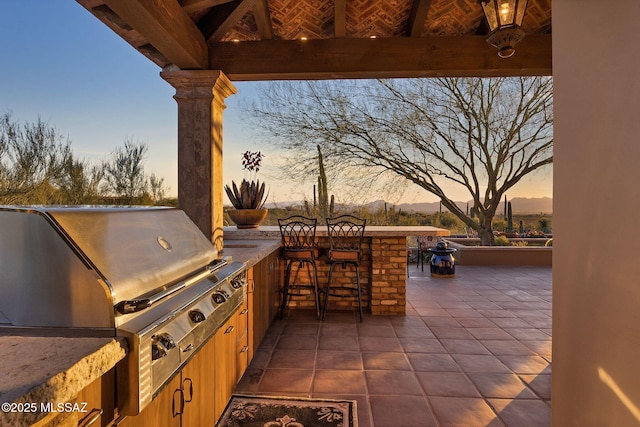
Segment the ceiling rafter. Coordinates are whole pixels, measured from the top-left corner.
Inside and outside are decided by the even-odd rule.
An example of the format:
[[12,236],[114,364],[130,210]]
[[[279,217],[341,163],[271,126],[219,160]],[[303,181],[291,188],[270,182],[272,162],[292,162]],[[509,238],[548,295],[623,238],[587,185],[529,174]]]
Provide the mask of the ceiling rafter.
[[258,32],[259,36],[262,40],[268,40],[273,39],[273,27],[271,19],[271,15],[269,11],[268,4],[267,0],[258,0],[253,11],[256,22]]
[[97,6],[91,9],[91,12],[97,17],[103,21],[107,21],[120,29],[124,31],[129,31],[133,28],[129,25],[117,15],[107,6],[103,4],[104,5]]
[[159,2],[155,0],[104,0],[105,5],[123,21],[138,32],[165,58],[182,69],[206,69],[208,64],[206,44],[204,38],[194,23],[176,1],[168,2]]
[[504,60],[497,56],[494,48],[488,45],[483,36],[445,37],[415,37],[366,39],[348,38],[301,40],[273,40],[233,43],[218,42],[209,44],[210,69],[221,69],[231,80],[240,81],[283,79],[375,78],[412,77],[463,76],[487,77],[491,76],[552,75],[551,34],[528,35],[519,45],[519,50],[527,53]]
[[207,43],[218,41],[224,37],[249,11],[253,10],[258,0],[234,0],[214,7],[205,15],[201,21],[203,25],[201,28]]
[[432,0],[413,0],[411,12],[409,22],[409,36],[414,37],[421,37],[423,33],[429,9],[431,5]]
[[334,36],[338,38],[346,36],[346,0],[335,0],[334,5]]
[[187,13],[197,12],[208,8],[230,2],[233,0],[179,0],[182,7]]

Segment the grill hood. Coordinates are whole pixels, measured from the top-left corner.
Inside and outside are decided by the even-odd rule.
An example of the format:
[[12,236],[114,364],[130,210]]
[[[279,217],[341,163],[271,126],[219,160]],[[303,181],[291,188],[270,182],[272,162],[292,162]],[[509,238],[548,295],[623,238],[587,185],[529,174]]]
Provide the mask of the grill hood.
[[183,211],[174,208],[142,207],[18,207],[0,206],[0,325],[25,326],[113,328],[117,323],[114,307],[120,302],[159,292],[202,269],[219,257],[215,248]]

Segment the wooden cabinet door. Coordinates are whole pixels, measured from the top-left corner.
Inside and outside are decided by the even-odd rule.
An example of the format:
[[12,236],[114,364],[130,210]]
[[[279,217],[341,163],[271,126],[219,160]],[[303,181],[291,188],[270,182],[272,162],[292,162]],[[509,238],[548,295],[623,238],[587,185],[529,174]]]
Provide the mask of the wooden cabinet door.
[[248,321],[249,315],[248,302],[245,298],[245,302],[237,311],[235,315],[237,328],[236,333],[236,383],[240,380],[247,368],[249,363],[248,352],[249,352],[248,331]]
[[174,427],[180,427],[181,420],[180,411],[185,408],[181,408],[181,391],[182,379],[180,375],[176,375],[165,387],[155,399],[136,416],[128,416],[118,423],[118,427],[134,427],[151,426]]
[[251,331],[253,347],[252,352],[254,352],[262,340],[266,330],[265,325],[268,314],[266,302],[267,300],[264,282],[266,278],[264,271],[264,259],[252,267],[253,279],[253,292],[251,309],[253,316],[253,330]]
[[248,348],[247,353],[247,363],[250,364],[253,359],[255,351],[254,336],[255,324],[254,326],[255,312],[254,308],[255,304],[254,301],[255,283],[253,266],[247,270],[246,304],[248,310],[247,319],[247,344]]
[[185,402],[185,407],[182,416],[182,427],[191,427],[212,426],[215,421],[214,416],[214,402],[215,348],[213,338],[188,362],[181,372],[181,385],[183,390]]
[[[75,401],[81,404],[86,402],[86,413],[79,414],[81,423],[87,423],[97,417],[100,418],[91,425],[98,427],[100,426],[105,427],[111,423],[115,417],[115,368],[113,368],[93,382],[79,393]],[[101,409],[103,414],[98,415]]]
[[236,385],[236,326],[237,316],[232,316],[216,333],[213,338],[214,342],[215,364],[214,391],[214,419],[216,420],[220,417],[226,406]]
[[281,285],[284,281],[283,270],[283,263],[280,257],[280,252],[276,251],[267,258],[266,272],[267,278],[268,317],[267,315],[267,330],[272,322],[279,314],[281,302]]
[[279,315],[279,311],[281,299],[280,286],[283,281],[281,261],[279,255],[279,251],[275,251],[258,263],[250,270],[253,281],[249,283],[250,288],[253,288],[253,294],[250,299],[250,310],[252,317],[252,326],[249,331],[250,335],[250,352],[253,354],[261,342],[272,321]]

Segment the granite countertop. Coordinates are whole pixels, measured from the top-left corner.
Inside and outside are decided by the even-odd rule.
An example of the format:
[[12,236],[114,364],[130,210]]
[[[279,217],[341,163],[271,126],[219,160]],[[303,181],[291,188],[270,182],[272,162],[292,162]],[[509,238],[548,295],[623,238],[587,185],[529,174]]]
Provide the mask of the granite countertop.
[[230,239],[225,236],[223,250],[219,255],[226,256],[231,256],[234,261],[245,263],[246,267],[250,268],[275,251],[280,249],[281,243],[279,233],[276,240],[272,238],[244,239]]
[[0,425],[5,427],[14,426],[29,426],[48,414],[39,412],[41,403],[63,403],[72,400],[80,391],[107,372],[126,356],[126,340],[118,338],[48,337],[0,336],[0,390],[0,403],[20,403],[37,404],[38,412],[6,412],[4,406],[0,413]]

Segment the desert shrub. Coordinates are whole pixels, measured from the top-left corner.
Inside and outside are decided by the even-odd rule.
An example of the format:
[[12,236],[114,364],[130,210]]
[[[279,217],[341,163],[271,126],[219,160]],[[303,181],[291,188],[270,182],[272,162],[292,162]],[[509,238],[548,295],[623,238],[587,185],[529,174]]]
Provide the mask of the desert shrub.
[[509,240],[506,236],[502,235],[500,235],[494,237],[494,245],[497,246],[509,246],[510,244]]

